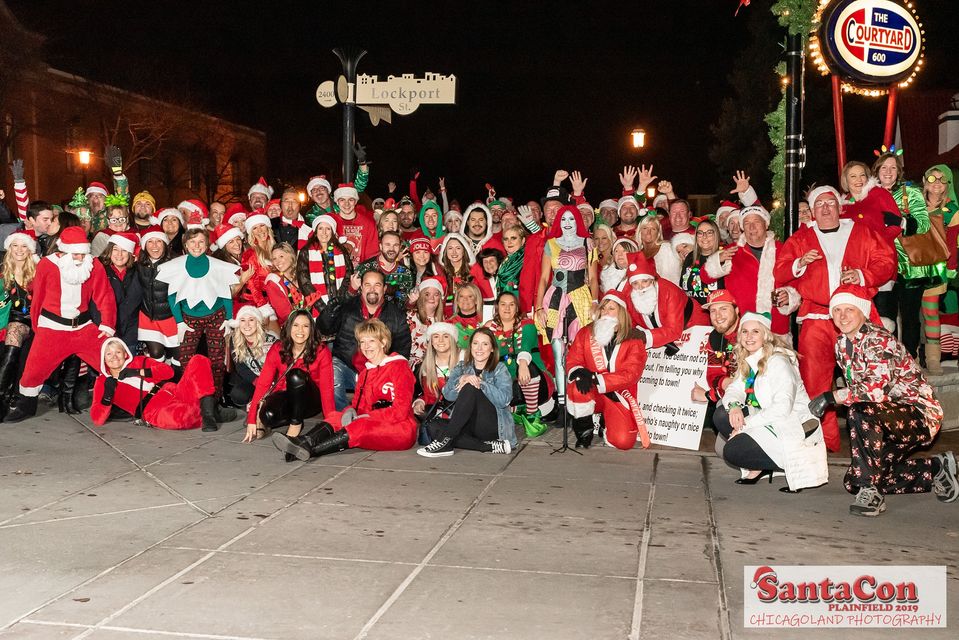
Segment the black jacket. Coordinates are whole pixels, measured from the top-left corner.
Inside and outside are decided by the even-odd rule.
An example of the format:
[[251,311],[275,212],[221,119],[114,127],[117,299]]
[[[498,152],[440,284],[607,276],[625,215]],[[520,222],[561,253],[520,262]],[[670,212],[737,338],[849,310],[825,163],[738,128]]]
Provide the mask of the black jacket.
[[291,225],[283,225],[282,216],[271,220],[271,225],[276,245],[282,242],[289,243],[295,251],[297,250],[298,240],[299,228]]
[[162,320],[172,317],[168,299],[168,284],[157,279],[158,267],[166,260],[162,260],[155,263],[143,263],[138,261],[136,265],[136,272],[139,285],[142,291],[142,309],[147,317],[153,320]]
[[120,338],[133,352],[137,352],[137,342],[138,316],[143,296],[143,291],[136,273],[131,269],[127,269],[122,280],[115,270],[111,267],[107,267],[106,272],[115,296],[117,305],[117,316],[116,337]]
[[[332,301],[323,311],[318,319],[319,330],[325,335],[335,335],[331,354],[353,368],[353,357],[357,350],[357,345],[354,333],[356,325],[364,319],[360,296],[356,296],[343,301]],[[409,359],[411,348],[411,338],[405,310],[393,301],[387,299],[383,304],[379,317],[391,332],[392,340],[391,346],[388,350]]]

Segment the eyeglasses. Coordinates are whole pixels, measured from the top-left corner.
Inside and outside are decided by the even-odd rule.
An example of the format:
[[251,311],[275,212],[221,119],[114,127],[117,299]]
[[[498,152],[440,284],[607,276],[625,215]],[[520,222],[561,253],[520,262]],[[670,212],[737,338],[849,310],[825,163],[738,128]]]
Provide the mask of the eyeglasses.
[[696,232],[696,237],[704,237],[715,236],[716,234],[715,230],[711,229],[701,230]]
[[112,218],[108,218],[108,222],[112,224],[126,223],[127,219],[126,217],[110,217]]
[[930,184],[938,182],[945,185],[949,185],[949,181],[943,176],[929,175],[925,180]]
[[813,207],[815,209],[822,209],[826,207],[833,208],[838,205],[838,201],[834,199],[824,200],[816,202]]

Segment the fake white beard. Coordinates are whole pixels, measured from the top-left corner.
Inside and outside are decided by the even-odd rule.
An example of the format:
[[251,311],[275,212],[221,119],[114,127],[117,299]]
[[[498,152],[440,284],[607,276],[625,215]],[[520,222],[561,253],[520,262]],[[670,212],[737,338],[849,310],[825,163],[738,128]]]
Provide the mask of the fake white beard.
[[615,336],[618,326],[618,321],[615,317],[603,316],[593,321],[593,338],[603,347],[607,346]]
[[75,285],[81,284],[87,280],[92,272],[93,264],[93,257],[87,253],[79,264],[74,261],[72,254],[64,253],[56,260],[63,281],[68,284]]
[[658,300],[658,284],[654,284],[640,291],[634,290],[631,291],[631,299],[637,311],[644,315],[652,315],[655,311]]

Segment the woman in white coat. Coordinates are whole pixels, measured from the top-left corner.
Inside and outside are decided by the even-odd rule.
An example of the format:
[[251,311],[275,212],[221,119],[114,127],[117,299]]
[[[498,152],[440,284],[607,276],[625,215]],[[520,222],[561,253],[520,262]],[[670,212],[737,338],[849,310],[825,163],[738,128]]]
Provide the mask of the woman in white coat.
[[808,487],[816,487],[828,481],[825,444],[819,422],[808,410],[809,398],[798,372],[797,354],[771,332],[771,320],[767,314],[745,313],[741,320],[736,350],[737,374],[722,397],[722,408],[717,408],[714,423],[722,436],[728,439],[723,449],[723,458],[729,463],[744,470],[738,484],[754,484],[766,476],[771,483],[773,472],[785,471],[788,487],[781,490],[795,492]]

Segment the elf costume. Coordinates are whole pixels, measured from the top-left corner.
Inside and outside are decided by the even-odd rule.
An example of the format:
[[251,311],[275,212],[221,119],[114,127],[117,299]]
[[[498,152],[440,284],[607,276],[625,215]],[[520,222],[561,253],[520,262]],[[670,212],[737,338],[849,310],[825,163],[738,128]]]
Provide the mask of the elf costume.
[[[523,318],[508,331],[494,320],[489,322],[485,326],[493,331],[496,338],[499,350],[500,359],[506,366],[513,381],[514,422],[524,427],[528,436],[534,437],[542,434],[547,428],[541,417],[552,412],[554,405],[553,397],[554,384],[540,355],[539,344],[539,334],[534,323],[530,319]],[[525,362],[529,368],[530,380],[524,384],[518,380],[519,362]]]

